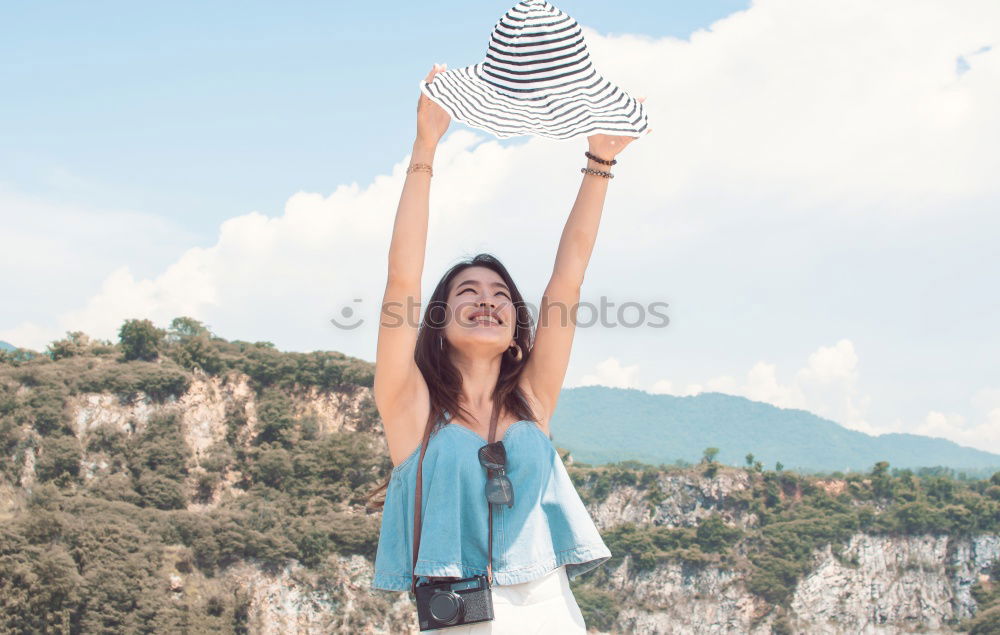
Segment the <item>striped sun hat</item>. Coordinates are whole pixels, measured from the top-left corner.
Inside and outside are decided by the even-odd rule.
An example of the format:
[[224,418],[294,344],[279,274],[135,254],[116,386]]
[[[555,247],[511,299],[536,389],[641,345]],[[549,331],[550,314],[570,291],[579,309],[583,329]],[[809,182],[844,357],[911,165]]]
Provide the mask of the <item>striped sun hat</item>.
[[506,12],[495,25],[484,61],[467,67],[439,71],[430,82],[420,80],[421,92],[443,107],[454,119],[502,138],[531,134],[561,140],[600,133],[638,137],[649,127],[643,104],[598,74],[591,62],[580,26],[574,19],[545,0],[523,0]]

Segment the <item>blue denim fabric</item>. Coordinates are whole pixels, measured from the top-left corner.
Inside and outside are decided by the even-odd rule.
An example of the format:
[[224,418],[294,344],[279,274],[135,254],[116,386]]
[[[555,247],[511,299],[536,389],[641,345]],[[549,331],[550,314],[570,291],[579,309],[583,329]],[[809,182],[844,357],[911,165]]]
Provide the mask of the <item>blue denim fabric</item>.
[[[508,427],[503,438],[514,495],[514,506],[493,505],[493,579],[495,585],[511,585],[536,579],[564,564],[570,580],[597,567],[611,556],[548,436],[533,421],[521,420]],[[478,450],[487,440],[467,427],[453,422],[438,426],[431,435],[424,458],[422,481],[421,541],[416,569],[417,576],[466,577],[487,572],[488,504],[485,497],[486,470],[478,462]],[[384,504],[372,588],[387,590],[408,590],[411,582],[414,497],[417,464],[420,446],[392,470]]]

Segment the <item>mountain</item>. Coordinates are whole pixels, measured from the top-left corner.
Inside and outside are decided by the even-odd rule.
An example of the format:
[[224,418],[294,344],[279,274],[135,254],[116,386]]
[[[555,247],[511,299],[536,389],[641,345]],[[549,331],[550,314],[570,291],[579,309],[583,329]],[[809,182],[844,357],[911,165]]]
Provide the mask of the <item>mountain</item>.
[[5,341],[0,340],[0,350],[2,350],[13,351],[17,349],[17,347],[12,345]]
[[787,468],[805,472],[867,470],[880,461],[887,461],[893,468],[944,467],[982,471],[1000,469],[1000,455],[958,445],[948,440],[909,434],[888,434],[873,436],[849,429],[804,410],[781,408],[742,397],[713,392],[689,396],[651,394],[640,390],[592,386],[563,389],[551,425],[554,443],[570,450],[575,460],[593,464],[635,460],[652,465],[699,461],[706,447],[720,448],[716,461],[731,465],[744,465],[747,452],[769,468],[779,461]]

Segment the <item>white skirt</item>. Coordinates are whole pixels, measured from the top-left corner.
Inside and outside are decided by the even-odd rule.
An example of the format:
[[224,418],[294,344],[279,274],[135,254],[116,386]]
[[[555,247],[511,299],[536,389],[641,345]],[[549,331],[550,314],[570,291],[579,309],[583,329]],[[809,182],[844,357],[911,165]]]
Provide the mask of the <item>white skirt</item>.
[[447,627],[429,632],[451,635],[513,634],[542,633],[546,635],[569,633],[586,633],[584,618],[572,592],[564,565],[540,578],[519,584],[491,586],[495,619],[472,624]]

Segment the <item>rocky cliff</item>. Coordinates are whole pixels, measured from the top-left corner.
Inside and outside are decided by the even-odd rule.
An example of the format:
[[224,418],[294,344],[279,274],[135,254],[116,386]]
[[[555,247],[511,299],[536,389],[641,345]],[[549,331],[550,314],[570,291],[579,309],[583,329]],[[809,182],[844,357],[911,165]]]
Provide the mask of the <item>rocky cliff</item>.
[[[990,572],[1000,556],[1000,536],[992,534],[957,537],[936,534],[888,536],[857,532],[838,550],[827,544],[813,552],[811,570],[797,582],[788,605],[779,610],[748,590],[744,577],[726,566],[662,561],[652,568],[637,567],[630,556],[614,559],[600,572],[603,590],[621,599],[621,608],[607,631],[645,633],[761,633],[781,632],[854,633],[951,632],[959,621],[975,615],[978,609],[970,589],[976,583],[991,585]],[[187,546],[169,545],[162,568],[171,594],[227,594],[239,596],[249,630],[255,633],[416,632],[414,612],[406,594],[370,590],[372,562],[361,556],[327,556],[319,566],[307,568],[297,563],[267,574],[252,561],[239,562],[211,578],[200,573]],[[255,395],[246,377],[234,372],[222,378],[196,372],[187,393],[158,404],[143,396],[126,402],[107,392],[76,394],[67,402],[68,415],[84,448],[88,437],[99,429],[114,429],[126,435],[138,434],[153,412],[171,408],[179,413],[183,437],[192,452],[188,490],[194,493],[202,461],[222,444],[247,444],[257,424]],[[591,513],[602,532],[625,523],[670,527],[693,527],[715,513],[730,527],[755,528],[759,518],[748,507],[729,504],[747,493],[753,477],[750,471],[726,468],[710,476],[693,473],[657,472],[655,485],[659,495],[651,503],[647,487],[618,483],[598,501],[584,495]],[[358,412],[371,397],[367,387],[349,391],[301,390],[290,394],[297,416],[315,420],[320,436],[335,430],[348,430],[374,438],[384,448],[380,429],[359,424]],[[206,496],[187,508],[199,513],[241,496],[247,475],[231,472]],[[86,481],[115,469],[100,452],[85,450],[80,475]],[[21,489],[30,490],[35,482],[36,448],[30,443],[18,459]],[[0,515],[16,513],[24,493],[9,489],[0,493]],[[828,480],[821,485],[833,492],[844,488],[844,481]],[[232,430],[233,413],[237,413],[242,429]],[[366,513],[355,507],[360,519]]]

